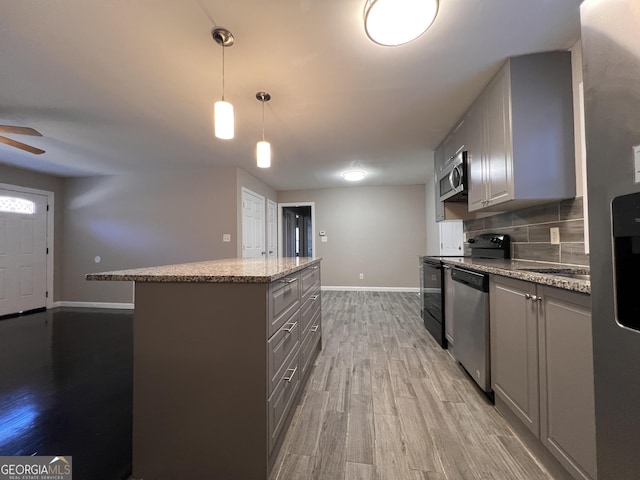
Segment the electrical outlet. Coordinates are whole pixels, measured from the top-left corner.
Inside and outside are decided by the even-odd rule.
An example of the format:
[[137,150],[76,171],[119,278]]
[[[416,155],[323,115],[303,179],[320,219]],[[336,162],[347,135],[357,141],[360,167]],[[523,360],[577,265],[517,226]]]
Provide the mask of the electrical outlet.
[[552,227],[554,228],[550,228],[550,243],[555,245],[560,244],[560,238],[559,227]]
[[223,234],[223,242],[231,242],[231,234]]
[[364,274],[362,273],[359,274],[359,279],[363,280],[364,278]]

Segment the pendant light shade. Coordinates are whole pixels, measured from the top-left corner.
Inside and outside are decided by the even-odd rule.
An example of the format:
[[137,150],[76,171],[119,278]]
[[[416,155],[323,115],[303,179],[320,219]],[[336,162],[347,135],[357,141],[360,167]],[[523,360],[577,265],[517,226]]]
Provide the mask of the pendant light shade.
[[218,44],[222,46],[222,99],[214,103],[214,133],[217,138],[224,139],[234,139],[234,113],[232,104],[225,101],[224,92],[224,54],[225,48],[234,45],[234,38],[232,33],[226,29],[221,27],[217,27],[212,30],[212,37]]
[[233,105],[225,101],[221,100],[214,103],[214,128],[216,137],[222,139],[234,139],[234,116]]
[[417,38],[427,30],[435,19],[438,9],[438,0],[367,0],[365,5],[364,16],[365,30],[368,36],[373,42],[386,46],[395,46],[407,43]]
[[270,143],[266,141],[258,141],[257,144],[257,166],[260,168],[269,168],[271,165],[271,154]]
[[255,94],[257,99],[262,102],[262,140],[257,143],[256,149],[257,161],[257,166],[260,168],[269,168],[271,165],[271,151],[269,142],[265,141],[264,136],[264,114],[265,102],[270,101],[271,97],[269,93],[263,92],[259,92]]

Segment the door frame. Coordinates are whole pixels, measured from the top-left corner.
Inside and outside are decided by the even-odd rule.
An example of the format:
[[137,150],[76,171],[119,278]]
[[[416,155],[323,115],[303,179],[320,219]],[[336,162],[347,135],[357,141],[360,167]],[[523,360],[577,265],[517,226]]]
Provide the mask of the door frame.
[[47,234],[46,242],[48,253],[46,256],[46,290],[48,294],[46,298],[46,309],[54,308],[54,251],[54,231],[55,217],[54,219],[55,205],[54,200],[55,196],[54,192],[9,184],[0,183],[0,189],[16,192],[16,194],[25,193],[46,196],[48,208],[46,214],[46,236]]
[[283,208],[288,207],[300,207],[311,206],[311,216],[312,228],[311,243],[312,255],[317,256],[316,247],[316,234],[315,236],[316,227],[315,202],[289,202],[287,203],[278,203],[278,216],[277,220],[278,228],[278,256],[282,258],[283,252],[283,231],[284,226],[282,220],[283,212]]

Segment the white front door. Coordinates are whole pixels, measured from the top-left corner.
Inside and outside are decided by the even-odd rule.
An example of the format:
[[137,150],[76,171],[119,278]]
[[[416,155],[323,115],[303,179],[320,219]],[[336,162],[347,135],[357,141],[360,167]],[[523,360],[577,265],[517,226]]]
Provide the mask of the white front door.
[[47,196],[0,189],[0,316],[46,307],[47,261]]
[[277,257],[277,204],[271,200],[267,200],[267,257]]
[[243,188],[242,191],[242,254],[243,258],[259,258],[265,256],[265,198],[247,189]]

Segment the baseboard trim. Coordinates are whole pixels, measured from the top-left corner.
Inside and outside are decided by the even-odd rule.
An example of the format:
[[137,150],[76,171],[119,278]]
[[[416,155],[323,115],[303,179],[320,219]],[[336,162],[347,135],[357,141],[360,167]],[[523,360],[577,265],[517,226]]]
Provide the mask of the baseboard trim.
[[402,292],[419,293],[419,288],[415,287],[368,287],[346,286],[321,286],[321,291],[355,291],[378,292]]
[[53,303],[53,307],[63,307],[86,308],[111,309],[134,309],[134,303],[123,303],[101,302],[89,302],[67,301],[58,301]]

